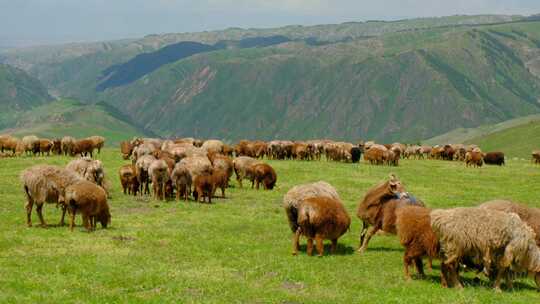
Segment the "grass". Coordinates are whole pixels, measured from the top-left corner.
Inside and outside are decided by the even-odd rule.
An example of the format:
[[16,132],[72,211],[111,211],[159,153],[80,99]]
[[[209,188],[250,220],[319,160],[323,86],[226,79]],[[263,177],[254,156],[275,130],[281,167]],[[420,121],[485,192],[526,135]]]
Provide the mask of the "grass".
[[[471,273],[465,275],[466,288],[462,291],[440,287],[438,271],[430,272],[426,280],[404,281],[402,266],[402,248],[395,236],[375,236],[364,256],[356,254],[360,222],[354,215],[358,202],[368,189],[392,172],[400,176],[408,190],[434,208],[474,205],[495,198],[513,199],[538,207],[540,169],[527,162],[510,160],[505,167],[466,168],[462,163],[437,161],[404,161],[396,168],[326,162],[270,161],[278,173],[278,184],[274,191],[228,188],[228,199],[219,199],[212,205],[194,203],[160,202],[122,195],[116,171],[124,162],[117,150],[107,149],[100,156],[113,183],[112,198],[109,202],[112,208],[112,228],[87,234],[78,226],[72,234],[67,227],[27,228],[25,224],[24,199],[18,176],[21,170],[37,163],[64,165],[71,159],[63,157],[0,159],[0,268],[0,303],[108,302],[256,303],[534,303],[540,300],[532,279],[519,279],[514,290],[496,294],[485,280],[474,284]],[[318,258],[305,255],[305,240],[299,257],[291,256],[291,235],[281,204],[282,196],[294,185],[324,179],[336,187],[352,218],[351,230],[341,238],[338,254]],[[45,208],[45,219],[50,223],[56,223],[60,213],[51,204]],[[38,222],[34,213],[33,222]]]

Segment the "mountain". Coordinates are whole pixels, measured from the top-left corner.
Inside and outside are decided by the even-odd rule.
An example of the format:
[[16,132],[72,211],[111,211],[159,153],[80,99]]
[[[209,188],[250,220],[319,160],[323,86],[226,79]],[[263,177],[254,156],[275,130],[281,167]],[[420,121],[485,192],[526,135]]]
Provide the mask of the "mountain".
[[540,20],[517,16],[454,16],[388,22],[376,21],[307,27],[293,26],[274,29],[230,29],[216,32],[152,35],[142,39],[14,50],[0,53],[1,60],[24,68],[37,77],[56,95],[73,97],[87,102],[102,100],[145,129],[162,136],[218,137],[233,140],[244,138],[293,138],[328,137],[347,140],[370,139],[381,141],[417,141],[447,132],[459,127],[468,128],[495,123],[540,112]]
[[22,136],[33,134],[43,137],[54,138],[69,135],[76,137],[85,137],[97,134],[106,137],[109,144],[132,138],[134,136],[154,135],[152,133],[132,125],[126,117],[115,109],[104,103],[98,103],[93,105],[83,104],[77,101],[68,99],[54,101],[40,106],[38,106],[17,115],[15,125],[0,131],[0,134],[8,133],[17,136]]
[[4,127],[11,122],[11,118],[16,114],[51,101],[52,97],[47,93],[47,89],[41,84],[39,80],[27,74],[25,71],[8,65],[0,64],[0,104],[2,108],[0,115],[0,129]]

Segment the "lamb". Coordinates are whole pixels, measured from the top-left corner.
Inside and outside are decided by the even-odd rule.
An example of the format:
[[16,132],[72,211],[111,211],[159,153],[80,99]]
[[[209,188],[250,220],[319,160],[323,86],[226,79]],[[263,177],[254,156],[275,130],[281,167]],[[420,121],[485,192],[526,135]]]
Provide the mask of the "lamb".
[[164,160],[158,159],[153,161],[150,165],[148,170],[152,183],[153,189],[154,199],[164,200],[167,195],[165,187],[170,178],[169,173],[169,168],[167,164]]
[[151,155],[144,155],[138,159],[135,165],[136,167],[137,178],[139,183],[140,188],[139,190],[141,195],[150,194],[149,185],[151,179],[149,173],[149,168],[152,163],[157,159]]
[[396,217],[395,213],[397,209],[407,205],[418,205],[423,206],[422,202],[417,200],[406,192],[400,181],[395,175],[391,174],[388,181],[381,183],[368,191],[368,192],[358,206],[357,213],[358,218],[362,220],[363,226],[360,235],[360,246],[357,252],[361,253],[365,251],[371,238],[379,229],[389,233],[396,234],[396,229],[395,225]]
[[105,142],[105,138],[101,136],[92,136],[87,138],[88,139],[92,141],[94,149],[97,149],[98,153],[99,155],[101,150],[104,146]]
[[482,204],[478,207],[494,210],[497,210],[509,213],[516,213],[520,218],[523,221],[530,227],[532,228],[536,235],[536,242],[539,247],[540,245],[540,209],[538,208],[529,207],[523,204],[515,203],[510,201],[504,200],[492,200],[494,201],[489,201]]
[[307,254],[311,256],[313,249],[313,239],[315,239],[318,255],[322,256],[324,252],[323,243],[323,239],[330,239],[332,242],[331,252],[334,253],[337,246],[337,240],[348,230],[350,223],[350,218],[346,210],[341,202],[337,193],[333,187],[327,183],[322,181],[315,183],[296,186],[287,192],[284,197],[283,204],[289,223],[290,228],[294,234],[293,241],[293,255],[297,255],[299,246],[299,240],[301,235],[307,236],[308,240]]
[[540,248],[536,245],[534,232],[516,214],[483,208],[473,207],[471,208],[458,208],[446,210],[435,210],[431,212],[431,225],[439,241],[443,259],[442,276],[449,279],[450,284],[462,287],[458,277],[458,264],[468,258],[483,265],[485,270],[489,272],[493,271],[495,275],[494,288],[499,291],[502,277],[506,275],[507,286],[511,288],[511,273],[524,271],[534,274],[537,285],[540,287]]
[[434,258],[438,258],[439,252],[439,245],[438,240],[431,227],[430,218],[430,209],[418,206],[405,206],[396,210],[396,228],[398,237],[400,241],[401,245],[405,247],[405,251],[403,256],[405,279],[410,280],[409,266],[414,262],[419,276],[424,276],[422,257],[428,256],[428,265],[430,269]]
[[191,192],[192,177],[188,169],[185,165],[178,163],[175,167],[171,175],[172,181],[176,188],[176,200],[179,200],[181,196],[182,196],[186,202]]
[[[42,214],[42,208],[44,203],[59,203],[59,196],[64,195],[65,188],[81,180],[80,176],[74,172],[57,166],[45,165],[37,165],[27,169],[22,172],[20,177],[22,182],[24,191],[27,199],[26,207],[27,217],[27,223],[28,227],[32,227],[31,216],[33,205],[36,204],[36,211],[43,227],[47,226]],[[62,225],[64,224],[65,210],[65,206],[62,206],[62,215],[60,223]]]
[[65,156],[74,154],[72,150],[73,150],[74,147],[76,142],[75,138],[74,138],[70,136],[64,136],[61,141],[61,149]]
[[250,171],[253,172],[252,179],[252,189],[256,183],[256,189],[260,189],[259,188],[260,183],[262,183],[265,190],[272,190],[274,187],[277,180],[277,176],[274,170],[270,165],[263,163],[258,163],[251,167]]
[[233,166],[236,176],[236,178],[239,184],[240,188],[242,188],[242,180],[246,178],[252,180],[254,175],[252,169],[253,165],[261,163],[261,162],[254,158],[246,156],[241,156],[233,159]]
[[76,213],[80,211],[82,215],[83,225],[87,231],[93,231],[96,227],[96,220],[101,223],[102,228],[106,228],[110,223],[111,216],[109,211],[109,207],[107,203],[107,197],[105,191],[100,187],[89,181],[82,180],[69,186],[65,190],[65,195],[59,198],[59,201],[67,206],[71,214],[70,227],[71,231],[73,231]]
[[129,194],[136,195],[139,190],[139,184],[136,173],[136,167],[132,164],[126,164],[119,169],[119,173],[120,179],[124,194]]

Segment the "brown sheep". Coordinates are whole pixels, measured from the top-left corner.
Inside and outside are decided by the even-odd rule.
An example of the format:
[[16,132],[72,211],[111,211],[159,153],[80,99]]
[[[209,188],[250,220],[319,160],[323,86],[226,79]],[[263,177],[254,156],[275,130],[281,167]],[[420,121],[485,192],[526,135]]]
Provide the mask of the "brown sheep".
[[296,230],[293,242],[293,253],[295,256],[298,252],[300,235],[307,237],[307,254],[311,257],[313,249],[313,240],[315,240],[318,256],[323,256],[324,253],[323,240],[332,240],[331,253],[335,253],[337,245],[338,238],[342,236],[349,228],[350,224],[350,218],[344,206],[340,200],[330,198],[323,196],[319,197],[311,197],[301,202],[298,209],[298,224],[299,228]]
[[94,149],[97,149],[98,153],[99,155],[101,150],[104,146],[105,142],[105,138],[101,136],[92,136],[87,138],[88,139],[92,141]]
[[61,141],[61,149],[65,156],[66,155],[74,155],[73,151],[72,151],[74,147],[76,142],[75,138],[74,138],[70,136],[64,136]]
[[236,178],[239,184],[240,188],[242,188],[242,180],[245,179],[253,180],[254,174],[252,170],[253,165],[261,163],[261,162],[254,158],[246,156],[241,156],[233,159],[233,166],[236,176]]
[[42,155],[45,155],[45,152],[49,157],[52,147],[53,147],[53,143],[51,140],[47,139],[39,139],[39,147],[37,150],[38,153]]
[[274,170],[270,165],[264,163],[260,163],[252,166],[251,171],[253,172],[252,181],[252,189],[255,183],[256,185],[256,189],[259,189],[259,184],[262,183],[265,190],[272,190],[274,187],[277,180],[277,176]]
[[73,231],[76,214],[78,210],[82,215],[83,225],[87,231],[92,231],[96,229],[96,220],[101,223],[102,228],[106,228],[110,224],[111,216],[109,211],[109,207],[107,203],[107,195],[103,189],[93,183],[84,180],[74,183],[66,188],[64,196],[59,198],[60,202],[67,206],[71,214],[70,227],[71,231]]
[[232,176],[233,170],[233,162],[231,158],[227,156],[219,154],[213,154],[209,155],[209,157],[210,162],[211,161],[213,168],[222,170],[226,172],[227,176],[227,181],[229,181],[231,176]]
[[491,164],[500,166],[505,165],[505,156],[503,152],[488,152],[483,155],[483,160],[486,165],[491,165]]
[[532,157],[531,161],[535,163],[536,164],[540,164],[540,150],[537,150],[532,152]]
[[82,156],[87,156],[88,154],[91,158],[93,157],[94,145],[92,141],[88,139],[82,139],[76,141],[71,151],[71,155],[74,156],[78,154]]
[[438,258],[439,252],[439,245],[437,237],[431,228],[430,209],[418,206],[405,206],[396,210],[396,226],[397,232],[401,245],[405,247],[405,251],[403,256],[405,279],[410,280],[409,266],[414,262],[419,275],[423,277],[424,275],[422,257],[428,256],[428,265],[430,269],[434,258]]
[[176,188],[176,200],[179,200],[182,196],[186,202],[191,192],[192,177],[188,169],[185,165],[181,164],[176,164],[171,176],[172,181]]
[[[18,139],[14,137],[9,136],[5,136],[1,141],[1,144],[0,142],[2,153],[5,150],[11,151],[13,156],[20,153],[24,152],[24,148],[21,141]],[[22,149],[22,151],[18,151]]]
[[37,136],[33,135],[28,135],[30,136],[25,136],[22,138],[22,142],[24,147],[24,151],[28,156],[30,153],[34,153],[38,151],[39,151],[39,139]]
[[368,191],[358,206],[357,213],[358,218],[362,221],[363,225],[360,236],[360,246],[357,252],[361,253],[365,251],[371,238],[377,231],[382,230],[388,233],[396,234],[396,229],[395,225],[396,217],[395,211],[399,208],[406,205],[418,205],[423,206],[422,202],[417,200],[406,192],[400,181],[395,175],[391,174],[389,180],[374,187]]
[[169,168],[167,164],[164,160],[158,159],[152,162],[149,167],[148,171],[152,184],[153,189],[154,199],[163,200],[167,197],[166,188],[166,183],[170,180],[169,172]]
[[540,248],[540,208],[529,207],[529,206],[505,200],[492,200],[494,201],[489,201],[482,204],[478,207],[501,211],[509,213],[516,213],[520,218],[523,221],[530,227],[532,228],[536,235],[535,241]]
[[[21,179],[26,197],[27,201],[26,205],[27,219],[27,226],[32,227],[31,216],[33,205],[36,204],[36,211],[43,227],[47,226],[42,214],[42,208],[44,203],[59,203],[59,197],[64,194],[65,188],[81,180],[78,174],[70,170],[55,166],[47,165],[37,165],[24,170],[21,174]],[[64,220],[66,208],[63,204],[62,209],[62,215],[60,225],[64,225]]]
[[465,156],[465,162],[467,167],[472,166],[477,167],[481,167],[483,164],[483,156],[482,152],[473,150],[468,152],[467,152]]
[[199,175],[207,174],[211,176],[213,168],[212,164],[209,159],[205,156],[190,156],[182,159],[179,163],[184,165],[189,171],[191,175],[193,180]]
[[149,183],[151,182],[151,178],[149,174],[149,168],[151,164],[156,160],[152,155],[144,155],[139,158],[135,164],[137,174],[137,178],[139,183],[140,189],[140,194],[143,195],[150,194]]
[[134,146],[129,142],[125,141],[122,141],[120,144],[121,153],[124,160],[128,160],[132,154]]
[[119,170],[119,174],[120,180],[124,194],[129,194],[136,195],[139,190],[139,184],[136,173],[136,167],[132,164],[127,164],[122,166]]
[[197,175],[194,179],[194,198],[196,201],[205,202],[205,197],[208,198],[208,203],[212,204],[211,203],[212,196],[214,192],[214,184],[213,179],[211,174],[204,173],[206,174]]
[[218,169],[214,169],[212,175],[213,190],[212,194],[215,198],[215,192],[216,192],[218,188],[220,188],[222,193],[222,197],[225,198],[225,190],[228,186],[228,178],[227,174],[224,170]]
[[55,155],[61,155],[62,153],[61,144],[61,140],[57,138],[52,141],[53,143],[51,150]]

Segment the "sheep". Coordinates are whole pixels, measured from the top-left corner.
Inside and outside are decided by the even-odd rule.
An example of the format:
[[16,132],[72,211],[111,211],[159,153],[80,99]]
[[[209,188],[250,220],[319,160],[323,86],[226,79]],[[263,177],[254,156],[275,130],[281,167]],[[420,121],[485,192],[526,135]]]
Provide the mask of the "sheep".
[[164,160],[158,159],[152,162],[149,167],[148,170],[149,175],[152,182],[153,189],[154,199],[164,200],[167,195],[165,187],[170,178],[169,173],[169,168],[167,164]]
[[212,173],[211,178],[212,176],[213,189],[212,196],[215,197],[215,193],[218,188],[220,188],[222,193],[222,197],[225,198],[225,190],[228,186],[228,178],[227,174],[224,170],[218,169],[215,168]]
[[149,168],[152,163],[157,159],[151,155],[144,155],[139,158],[135,164],[137,177],[139,183],[140,189],[139,189],[141,196],[150,193],[149,184],[151,180],[149,173]]
[[83,157],[88,155],[92,158],[93,157],[94,145],[92,141],[88,139],[82,139],[76,141],[71,151],[71,155],[74,156],[78,154]]
[[315,239],[318,255],[322,256],[324,252],[323,243],[324,238],[332,240],[331,252],[334,253],[337,245],[338,238],[344,234],[348,229],[350,225],[350,218],[346,210],[341,202],[337,193],[333,187],[324,181],[311,184],[301,185],[294,187],[285,194],[283,204],[289,223],[289,225],[294,234],[293,241],[293,255],[298,255],[299,241],[301,235],[308,237],[308,243],[307,252],[311,257],[313,249],[313,239]]
[[87,138],[88,139],[92,141],[94,149],[97,149],[98,153],[99,155],[101,150],[104,146],[105,142],[105,138],[101,136],[92,136]]
[[534,162],[536,164],[540,164],[540,150],[535,150],[537,151],[533,151],[532,154],[531,162]]
[[494,288],[500,292],[501,279],[505,274],[508,287],[512,285],[511,276],[512,272],[521,272],[525,271],[535,275],[536,283],[540,288],[540,249],[536,244],[534,231],[521,220],[518,215],[485,208],[473,207],[466,208],[462,207],[446,210],[433,210],[430,214],[432,228],[440,243],[440,247],[443,258],[442,277],[448,278],[450,283],[462,288],[458,278],[458,264],[468,258],[480,264],[489,272],[495,274]]
[[27,156],[29,153],[33,153],[36,149],[36,146],[38,150],[39,148],[39,139],[37,136],[33,135],[28,135],[30,136],[25,136],[22,138],[22,142],[24,146],[24,152],[25,152]]
[[236,178],[239,184],[240,188],[242,188],[242,180],[246,178],[252,180],[253,178],[253,170],[252,172],[253,165],[261,163],[261,162],[254,158],[246,156],[239,156],[241,157],[236,157],[233,161],[233,166],[236,176]]
[[250,169],[251,172],[253,172],[252,179],[252,189],[255,183],[257,191],[261,182],[265,190],[272,190],[274,187],[277,180],[277,176],[275,171],[270,165],[263,163],[255,163]]
[[193,180],[198,176],[204,174],[211,175],[213,168],[211,163],[209,159],[205,156],[191,156],[182,159],[179,163],[186,166],[191,175]]
[[379,229],[389,233],[396,234],[396,229],[395,224],[396,216],[395,211],[400,208],[406,205],[418,205],[423,206],[422,202],[417,200],[406,192],[399,179],[393,174],[391,174],[388,181],[382,182],[368,191],[358,206],[357,211],[357,217],[361,220],[363,224],[360,236],[360,244],[358,252],[363,253],[366,249],[371,238]]
[[177,163],[171,175],[172,181],[176,188],[176,200],[178,201],[182,195],[186,202],[191,192],[192,177],[187,167],[183,164]]
[[64,136],[61,140],[61,149],[65,156],[74,154],[73,151],[72,151],[75,145],[76,141],[76,139],[70,136]]
[[479,207],[493,210],[497,210],[509,213],[513,212],[517,214],[520,218],[523,221],[530,227],[532,228],[536,235],[536,242],[539,247],[540,245],[540,209],[527,206],[523,204],[515,203],[510,201],[504,200],[493,200],[481,204]]
[[75,172],[80,175],[80,177],[84,179],[94,183],[99,186],[105,189],[105,173],[102,162],[99,160],[94,160],[88,157],[85,157],[77,159],[71,161],[66,165],[66,169],[71,170]]
[[122,141],[120,144],[120,149],[124,160],[128,160],[131,156],[134,148],[132,144],[131,143],[126,141]]
[[38,149],[35,150],[42,155],[45,155],[45,153],[49,156],[54,144],[51,140],[47,139],[39,139],[39,142]]
[[222,153],[223,151],[223,146],[224,146],[223,142],[219,140],[215,140],[211,139],[212,140],[207,140],[202,144],[201,148],[207,151],[207,153]]
[[0,141],[1,150],[3,153],[5,149],[11,151],[13,156],[19,153],[20,153],[24,152],[24,148],[21,149],[22,145],[22,143],[18,138],[12,137],[8,135],[9,136],[4,136]]
[[219,169],[225,171],[227,175],[227,186],[233,171],[233,162],[231,158],[230,157],[219,154],[209,154],[209,159],[211,162],[214,169]]
[[[31,216],[33,205],[36,204],[36,211],[43,227],[47,226],[42,214],[42,208],[44,203],[54,203],[58,205],[59,201],[59,196],[64,194],[65,188],[70,185],[81,180],[80,176],[74,172],[57,166],[45,165],[36,165],[23,171],[20,176],[27,201],[26,205],[27,219],[27,223],[28,227],[32,227]],[[60,225],[64,225],[65,206],[62,206],[62,215]]]
[[483,160],[486,165],[490,164],[502,166],[503,165],[505,165],[505,156],[503,152],[488,152],[483,155]]
[[194,186],[194,197],[195,201],[205,202],[205,197],[208,198],[208,203],[212,204],[210,203],[214,192],[214,184],[213,179],[211,174],[205,173],[204,174],[196,175],[193,182]]
[[120,181],[124,194],[129,194],[136,195],[139,190],[139,185],[136,173],[136,167],[132,164],[126,164],[119,168],[119,175]]
[[62,155],[61,140],[57,138],[52,141],[53,143],[51,150],[55,155]]
[[79,210],[82,216],[83,224],[87,231],[92,231],[96,229],[96,220],[101,223],[102,228],[106,228],[110,223],[111,217],[105,191],[100,187],[91,182],[85,180],[81,180],[65,188],[65,195],[60,197],[59,200],[61,203],[65,204],[70,212],[70,230],[73,231],[76,214]]
[[418,273],[422,277],[425,275],[423,269],[422,257],[428,256],[428,265],[431,270],[433,258],[438,258],[439,252],[439,245],[438,240],[431,227],[430,218],[430,209],[418,206],[405,206],[396,210],[396,226],[397,234],[401,245],[406,248],[403,256],[405,279],[410,280],[409,266],[414,262]]
[[289,225],[293,233],[295,233],[299,227],[297,218],[298,214],[298,209],[302,201],[312,197],[327,197],[338,200],[340,199],[336,189],[328,183],[323,181],[313,183],[293,186],[285,195],[283,201],[283,205],[288,219]]
[[145,155],[152,155],[156,149],[154,145],[147,143],[143,143],[133,148],[132,155],[133,159],[135,162],[141,157]]

